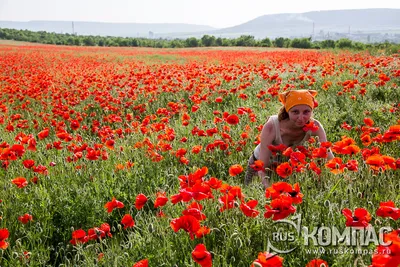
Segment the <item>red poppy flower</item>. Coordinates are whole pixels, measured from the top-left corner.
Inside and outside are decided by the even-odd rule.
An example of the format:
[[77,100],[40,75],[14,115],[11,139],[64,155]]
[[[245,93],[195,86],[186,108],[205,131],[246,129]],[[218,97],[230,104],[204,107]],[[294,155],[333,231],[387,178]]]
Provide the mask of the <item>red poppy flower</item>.
[[207,226],[203,226],[199,228],[195,234],[197,238],[201,238],[205,236],[210,233],[210,228],[207,227]]
[[260,212],[259,211],[254,209],[257,206],[258,202],[257,200],[251,200],[246,203],[241,203],[240,208],[244,215],[248,217],[256,217],[258,216]]
[[32,215],[26,213],[26,214],[23,215],[18,217],[18,220],[23,224],[27,224],[30,220],[31,222],[33,218]]
[[306,267],[329,267],[327,262],[321,259],[314,259],[312,260],[308,263],[307,263]]
[[136,198],[135,205],[136,209],[140,210],[140,209],[144,208],[143,207],[146,203],[148,199],[147,198],[144,194],[139,194]]
[[290,162],[292,166],[294,166],[300,163],[302,164],[306,164],[307,162],[305,161],[306,157],[306,155],[299,151],[295,151],[297,152],[293,152],[290,154],[290,158],[289,162]]
[[206,215],[203,213],[202,213],[200,209],[196,208],[187,208],[181,213],[184,215],[190,215],[194,217],[198,220],[201,221],[206,219]]
[[231,176],[235,176],[243,172],[243,168],[242,166],[238,164],[233,164],[235,165],[230,166],[229,171],[229,175]]
[[112,200],[113,201],[107,202],[104,206],[106,209],[107,207],[107,212],[110,213],[116,208],[123,208],[124,206],[125,205],[121,202],[115,199],[117,198],[113,197]]
[[235,125],[239,123],[239,118],[236,114],[232,114],[230,115],[226,118],[226,122],[231,125]]
[[289,184],[285,182],[277,182],[273,184],[272,185],[272,186],[266,189],[265,193],[265,197],[268,199],[269,198],[273,199],[278,198],[281,194],[288,195],[286,194],[292,191],[292,186]]
[[393,201],[390,201],[386,202],[380,202],[380,205],[376,212],[376,215],[384,218],[389,217],[395,220],[398,220],[400,217],[400,209],[395,207],[395,203]]
[[381,154],[375,154],[370,156],[366,159],[365,163],[369,165],[371,169],[375,170],[376,171],[380,170],[385,170],[385,162]]
[[369,267],[382,267],[386,266],[391,267],[396,267],[400,266],[400,229],[398,229],[384,235],[384,242],[391,245],[387,246],[380,245],[376,248],[375,253],[372,257],[372,265]]
[[33,167],[35,164],[34,160],[28,159],[29,160],[24,160],[23,163],[24,167],[29,169]]
[[3,250],[7,248],[9,244],[5,241],[9,236],[9,232],[8,229],[4,228],[2,229],[0,229],[0,249],[4,249]]
[[352,128],[353,127],[349,125],[345,122],[343,122],[341,126],[341,128],[348,130],[351,130]]
[[19,188],[23,188],[27,186],[28,185],[28,181],[23,177],[18,177],[12,180],[13,185],[14,184]]
[[135,223],[131,215],[129,214],[125,214],[122,219],[120,223],[124,225],[124,229],[125,229],[129,228],[134,227]]
[[132,267],[148,267],[148,259],[145,259],[141,260],[133,265]]
[[294,204],[298,204],[302,203],[302,199],[304,195],[300,192],[300,187],[299,183],[294,184],[294,185],[292,190],[286,193],[292,198],[292,203]]
[[364,120],[364,122],[367,126],[372,127],[374,125],[374,121],[370,118],[364,118],[363,122]]
[[15,144],[11,146],[10,150],[14,152],[16,156],[20,158],[21,157],[22,157],[25,152],[25,149],[23,145],[19,144]]
[[285,178],[286,178],[292,174],[292,168],[288,162],[285,162],[281,164],[276,168],[276,172],[280,177]]
[[322,172],[320,168],[318,167],[314,161],[312,161],[311,163],[310,161],[309,168],[311,170],[318,175],[320,175]]
[[191,109],[191,110],[193,113],[197,111],[200,107],[197,105],[193,105]]
[[282,152],[287,149],[287,146],[283,144],[280,144],[275,146],[273,145],[269,145],[268,148],[271,152],[274,157],[278,152]]
[[101,237],[106,237],[104,236],[112,237],[110,225],[107,223],[102,223],[100,227],[101,231],[105,232],[104,233]]
[[191,254],[192,254],[192,259],[202,267],[211,267],[212,265],[212,256],[210,252],[208,252],[204,244],[198,244],[194,249]]
[[42,165],[38,164],[40,165],[34,166],[32,168],[33,172],[42,174],[47,175],[48,173],[47,167],[43,165]]
[[49,128],[46,128],[44,129],[40,132],[38,134],[38,138],[41,140],[45,138],[49,135]]
[[360,138],[362,142],[363,145],[367,147],[370,145],[371,145],[372,141],[372,139],[370,135],[368,134],[363,134]]
[[272,217],[273,220],[278,220],[283,219],[287,217],[291,214],[295,213],[296,209],[292,204],[292,200],[290,196],[280,195],[279,197],[271,201],[271,205],[265,205],[266,211],[264,214],[264,218],[268,218]]
[[358,164],[357,160],[348,160],[348,161],[345,165],[346,168],[350,171],[352,171],[357,172],[358,170]]
[[264,162],[260,160],[256,160],[255,162],[254,160],[254,164],[251,164],[250,167],[256,171],[259,171],[264,170]]
[[82,244],[88,242],[88,236],[87,236],[85,231],[81,229],[77,229],[79,230],[75,230],[72,234],[72,239],[70,241],[71,244],[75,246],[76,245],[81,243]]
[[251,267],[261,266],[264,267],[282,267],[283,265],[283,258],[275,254],[270,253],[266,252],[260,252],[257,259],[252,263]]
[[211,188],[215,189],[219,189],[222,185],[222,181],[214,177],[211,177],[210,180],[207,181],[207,183]]
[[360,152],[361,149],[356,145],[351,145],[343,147],[340,153],[340,154],[353,155],[354,155]]
[[193,147],[191,152],[194,154],[198,154],[202,149],[203,147],[201,145],[197,145]]
[[193,239],[195,234],[200,228],[200,222],[194,216],[188,215],[184,215],[180,217],[172,220],[170,223],[171,228],[176,232],[177,232],[181,229],[189,233],[191,239]]
[[72,130],[75,130],[79,129],[80,125],[79,121],[75,120],[72,120],[70,126]]
[[319,147],[321,148],[314,148],[312,152],[312,158],[326,158],[328,157],[327,148],[323,147]]
[[[337,142],[333,144],[332,149],[333,152],[339,154],[343,154],[343,150],[348,146],[356,144],[355,143],[354,139],[347,137],[342,137],[342,140]],[[344,151],[348,154],[353,151],[351,150],[353,149],[347,148],[347,152],[346,150]]]
[[163,206],[168,202],[168,198],[166,197],[166,193],[164,193],[158,192],[157,195],[156,199],[154,203],[154,208],[162,207]]
[[346,208],[342,210],[342,214],[346,217],[346,226],[351,227],[364,227],[364,228],[368,226],[370,221],[371,221],[371,216],[367,210],[363,208],[356,208],[354,212],[354,216],[351,210],[347,208]]
[[307,131],[305,132],[309,131],[314,132],[318,131],[319,127],[313,123],[315,122],[314,121],[310,121],[307,125],[306,123],[304,127],[303,126],[303,131]]
[[109,149],[113,150],[114,148],[115,141],[113,139],[109,139],[105,142],[105,146]]
[[338,174],[343,172],[344,170],[345,164],[342,163],[342,159],[340,158],[335,157],[326,163],[325,166],[331,169],[330,172],[335,173],[333,174]]

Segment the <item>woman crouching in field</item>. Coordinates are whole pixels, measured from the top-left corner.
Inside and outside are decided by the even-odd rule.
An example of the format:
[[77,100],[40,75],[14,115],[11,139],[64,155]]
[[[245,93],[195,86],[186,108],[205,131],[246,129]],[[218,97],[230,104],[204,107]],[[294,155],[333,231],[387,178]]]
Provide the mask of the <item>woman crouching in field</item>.
[[[261,141],[255,149],[249,159],[245,177],[245,185],[249,184],[256,175],[260,177],[265,188],[269,187],[269,177],[266,171],[273,164],[280,164],[279,159],[273,156],[268,146],[273,145],[278,145],[282,144],[288,147],[295,147],[303,144],[313,136],[318,136],[320,142],[327,142],[326,134],[321,123],[312,118],[314,103],[314,98],[317,92],[313,90],[293,90],[279,94],[279,100],[283,105],[278,114],[270,117],[263,127],[260,139]],[[257,159],[264,163],[264,169],[258,172],[251,167]],[[304,132],[303,127],[311,121],[318,127],[317,131],[313,132],[309,130]],[[333,154],[328,149],[328,159],[333,159]]]

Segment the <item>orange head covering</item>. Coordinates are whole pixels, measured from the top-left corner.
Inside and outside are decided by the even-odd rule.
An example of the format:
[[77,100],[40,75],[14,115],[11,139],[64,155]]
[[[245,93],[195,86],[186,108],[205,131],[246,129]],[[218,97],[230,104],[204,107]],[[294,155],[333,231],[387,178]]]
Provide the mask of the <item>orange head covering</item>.
[[284,106],[287,112],[293,107],[297,105],[302,105],[300,104],[308,105],[312,110],[314,107],[314,98],[317,94],[317,91],[313,90],[293,90],[278,94],[279,100]]

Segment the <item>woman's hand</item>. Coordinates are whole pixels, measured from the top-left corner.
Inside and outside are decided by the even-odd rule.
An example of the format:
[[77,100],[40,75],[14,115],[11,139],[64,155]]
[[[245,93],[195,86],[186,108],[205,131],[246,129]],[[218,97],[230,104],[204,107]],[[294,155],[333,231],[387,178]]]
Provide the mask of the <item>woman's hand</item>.
[[264,171],[258,171],[258,176],[261,178],[263,186],[264,186],[264,190],[265,189],[269,187],[269,177],[267,176],[266,175]]
[[262,183],[264,187],[264,189],[266,189],[270,186],[268,180],[264,178],[262,181]]

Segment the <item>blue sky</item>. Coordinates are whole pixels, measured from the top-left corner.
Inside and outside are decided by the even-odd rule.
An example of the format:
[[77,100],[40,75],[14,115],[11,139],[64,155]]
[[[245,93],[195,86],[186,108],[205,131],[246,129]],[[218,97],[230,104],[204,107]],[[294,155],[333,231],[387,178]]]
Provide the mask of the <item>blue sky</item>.
[[257,0],[145,0],[139,1],[135,0],[0,0],[0,21],[58,20],[63,21],[90,21],[113,22],[154,23],[184,23],[204,25],[220,28],[234,26],[248,21],[262,15],[282,13],[300,13],[310,11],[367,8],[400,8],[400,1],[377,0],[336,0],[332,1],[316,0],[285,0],[279,1]]

